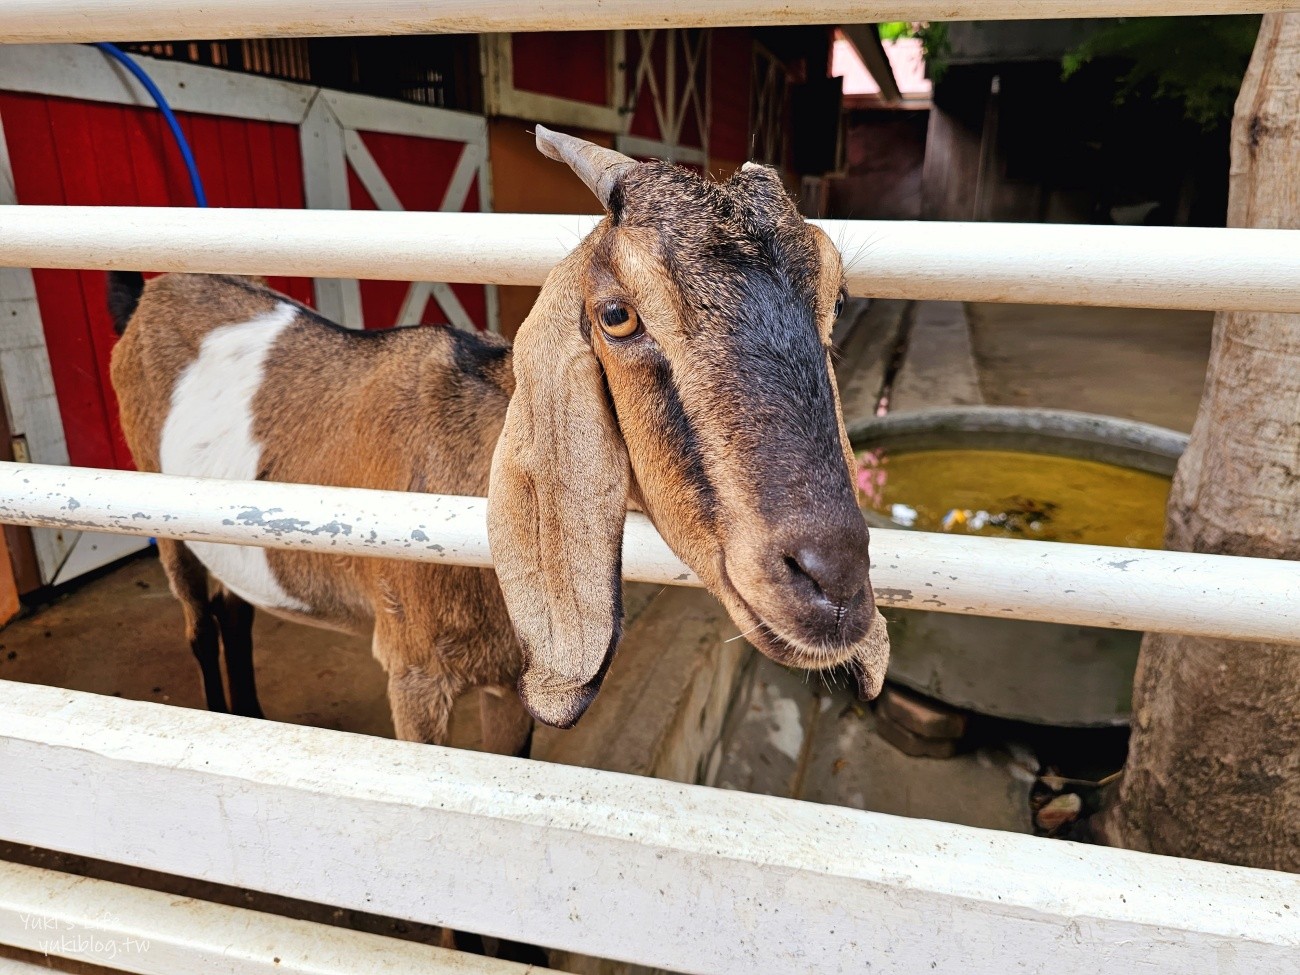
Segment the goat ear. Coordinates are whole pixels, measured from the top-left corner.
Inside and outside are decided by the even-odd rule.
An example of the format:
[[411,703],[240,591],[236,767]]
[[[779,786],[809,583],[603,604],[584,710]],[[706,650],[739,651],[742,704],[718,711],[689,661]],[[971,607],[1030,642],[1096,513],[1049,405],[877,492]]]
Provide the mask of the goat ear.
[[570,260],[556,268],[520,332],[512,353],[516,387],[493,458],[488,505],[488,529],[492,555],[509,613],[523,649],[525,667],[517,688],[526,707],[539,721],[558,727],[570,727],[579,719],[598,691],[622,632],[621,552],[630,476],[628,454],[610,407],[603,373],[582,323],[582,300],[576,262]]

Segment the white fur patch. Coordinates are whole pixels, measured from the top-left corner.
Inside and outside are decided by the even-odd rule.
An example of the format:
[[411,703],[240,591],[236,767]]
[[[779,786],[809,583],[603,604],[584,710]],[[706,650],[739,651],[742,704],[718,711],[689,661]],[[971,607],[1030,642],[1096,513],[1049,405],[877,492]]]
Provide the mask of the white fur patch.
[[[204,337],[197,358],[180,374],[161,436],[160,461],[163,474],[243,480],[256,479],[262,450],[253,437],[252,401],[261,386],[268,351],[299,312],[292,305],[280,304],[272,311],[249,321],[216,329]],[[310,608],[285,592],[270,567],[265,550],[259,547],[192,542],[185,543],[206,568],[232,591],[255,606],[304,612]]]

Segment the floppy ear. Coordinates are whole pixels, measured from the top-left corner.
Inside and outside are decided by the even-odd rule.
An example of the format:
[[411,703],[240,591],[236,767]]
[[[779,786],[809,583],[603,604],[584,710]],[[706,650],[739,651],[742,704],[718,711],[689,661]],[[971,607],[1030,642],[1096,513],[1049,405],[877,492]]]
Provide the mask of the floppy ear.
[[610,406],[603,371],[591,348],[589,327],[583,328],[580,255],[574,255],[553,270],[535,307],[521,328],[512,355],[516,386],[493,458],[488,503],[488,529],[492,555],[509,614],[523,648],[525,667],[517,688],[526,707],[540,722],[568,728],[578,720],[598,691],[622,632],[621,551],[630,475],[628,455]]

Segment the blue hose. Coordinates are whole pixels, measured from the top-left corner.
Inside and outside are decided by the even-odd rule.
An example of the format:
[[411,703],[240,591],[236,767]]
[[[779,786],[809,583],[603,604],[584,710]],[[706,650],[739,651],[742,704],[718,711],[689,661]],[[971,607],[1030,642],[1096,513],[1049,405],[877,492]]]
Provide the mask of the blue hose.
[[134,59],[112,43],[98,42],[93,45],[123,65],[143,86],[157,105],[172,133],[187,169],[197,207],[208,207],[206,195],[194,156],[175,116],[164,95],[153,81]]

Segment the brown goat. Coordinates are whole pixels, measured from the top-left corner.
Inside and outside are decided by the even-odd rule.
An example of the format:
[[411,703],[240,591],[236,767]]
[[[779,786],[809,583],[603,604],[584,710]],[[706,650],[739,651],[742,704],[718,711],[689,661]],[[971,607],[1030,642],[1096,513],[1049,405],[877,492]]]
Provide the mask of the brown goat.
[[642,509],[758,648],[780,662],[814,669],[848,663],[864,696],[875,695],[883,678],[889,648],[868,581],[868,536],[852,487],[852,463],[830,362],[830,331],[844,293],[843,267],[833,242],[799,216],[774,171],[750,164],[721,186],[668,164],[643,162],[537,126],[540,151],[568,163],[602,201],[608,216],[550,275],[512,350],[498,340],[442,327],[350,332],[260,284],[227,276],[164,275],[143,286],[138,275],[114,275],[109,303],[124,334],[113,355],[112,374],[128,443],[140,470],[489,497],[489,533],[496,570],[191,542],[159,541],[161,560],[183,608],[188,639],[201,667],[209,708],[225,709],[218,650],[224,645],[233,711],[261,715],[252,674],[252,606],[309,623],[373,634],[374,653],[385,668],[396,731],[404,739],[444,743],[454,697],[483,686],[485,743],[495,751],[516,752],[532,727],[509,684],[536,719],[565,728],[578,720],[598,689],[620,639],[622,527],[628,507]]

